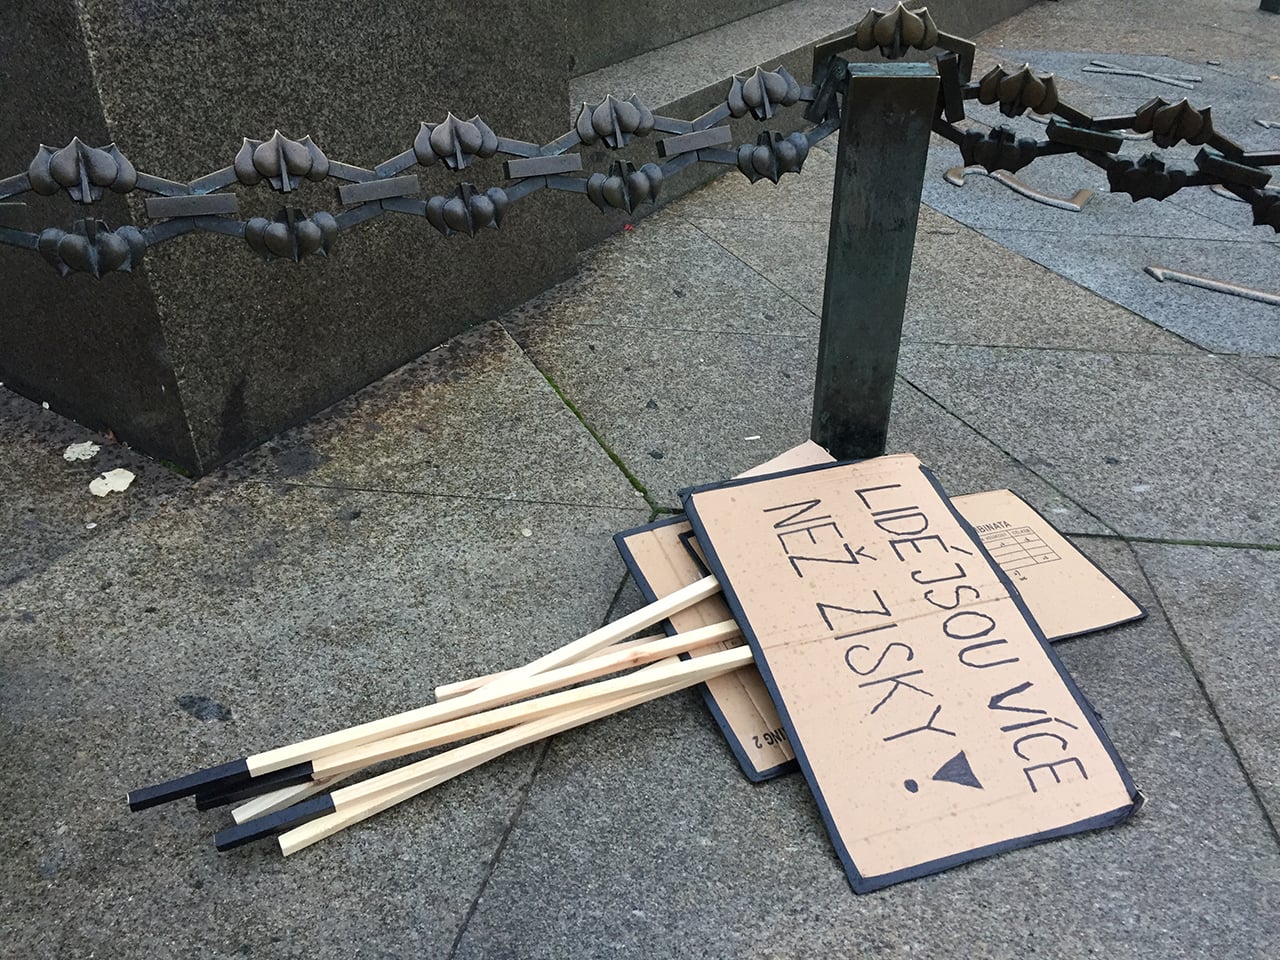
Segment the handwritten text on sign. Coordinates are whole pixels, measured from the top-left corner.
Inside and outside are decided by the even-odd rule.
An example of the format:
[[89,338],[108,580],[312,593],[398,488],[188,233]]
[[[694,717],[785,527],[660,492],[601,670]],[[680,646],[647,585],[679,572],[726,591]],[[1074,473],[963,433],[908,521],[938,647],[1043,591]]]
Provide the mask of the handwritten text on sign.
[[992,566],[914,457],[891,457],[697,492],[687,502],[696,531],[727,591],[744,616],[753,647],[847,866],[858,889],[873,889],[942,859],[984,855],[981,851],[1126,810],[1132,805],[1130,784],[1101,732]]

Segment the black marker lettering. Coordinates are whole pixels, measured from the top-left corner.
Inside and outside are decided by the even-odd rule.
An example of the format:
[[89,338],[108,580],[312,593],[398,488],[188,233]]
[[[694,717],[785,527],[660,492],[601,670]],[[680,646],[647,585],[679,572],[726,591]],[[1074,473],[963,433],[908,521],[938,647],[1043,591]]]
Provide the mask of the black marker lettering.
[[874,615],[879,616],[891,616],[890,610],[877,590],[873,590],[872,593],[880,608],[864,610],[820,602],[816,603],[817,609],[829,630],[836,630],[828,611],[839,611],[860,616]]
[[938,705],[934,710],[926,724],[922,726],[910,729],[894,735],[883,738],[883,742],[888,742],[917,733],[928,730],[952,737],[956,736],[955,732],[949,731],[942,728],[933,726],[933,722],[938,716],[943,706]]
[[797,525],[802,522],[813,522],[831,519],[829,515],[809,519],[809,521],[797,521],[797,518],[818,507],[821,503],[821,499],[808,500],[766,509],[762,512],[768,513],[799,508],[796,512],[775,523],[773,529],[778,529],[783,527]]
[[893,685],[880,701],[871,710],[869,714],[873,715],[902,687],[906,687],[931,698],[935,696],[930,692],[905,681],[901,678],[921,675],[924,671],[920,669],[865,682],[859,685],[860,689],[884,683],[892,683]]

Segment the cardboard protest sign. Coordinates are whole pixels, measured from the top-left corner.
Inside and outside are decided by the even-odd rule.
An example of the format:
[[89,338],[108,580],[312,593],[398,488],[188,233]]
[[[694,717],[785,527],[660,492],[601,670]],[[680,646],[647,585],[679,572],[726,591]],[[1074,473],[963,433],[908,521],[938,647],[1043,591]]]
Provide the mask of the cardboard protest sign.
[[748,643],[855,892],[866,892],[998,852],[1124,820],[1139,803],[1135,787],[1092,710],[1060,664],[1015,591],[925,468],[912,456],[900,456],[800,470],[694,490],[684,500],[695,534]]
[[1032,507],[1008,489],[951,498],[954,505],[975,530],[990,555],[1011,580],[1043,632],[1052,641],[1069,638],[1145,617],[1147,613],[1133,598],[1093,564]]
[[[773,702],[754,665],[709,680],[703,687],[703,696],[747,778],[757,782],[795,770],[794,758]],[[618,534],[613,538],[646,602],[652,602],[704,577],[708,572],[686,518],[678,516]],[[681,633],[728,619],[731,615],[721,596],[713,596],[668,618],[671,633]],[[808,441],[740,475],[745,477],[831,462],[830,454],[814,442]],[[740,640],[706,647],[690,656],[707,655]]]
[[[1063,537],[1038,512],[1010,490],[997,490],[952,498],[952,502],[979,533],[997,563],[1014,580],[1031,615],[1051,642],[1113,626],[1146,616],[1144,609]],[[753,665],[708,682],[703,689],[705,701],[747,778],[757,783],[798,769],[778,713]],[[681,514],[616,534],[614,540],[635,582],[649,603],[700,579],[709,572],[688,519]],[[721,621],[730,615],[724,601],[717,595],[669,618],[669,632],[675,634]],[[821,447],[809,442],[741,476],[778,472],[778,464],[813,465],[832,460]]]

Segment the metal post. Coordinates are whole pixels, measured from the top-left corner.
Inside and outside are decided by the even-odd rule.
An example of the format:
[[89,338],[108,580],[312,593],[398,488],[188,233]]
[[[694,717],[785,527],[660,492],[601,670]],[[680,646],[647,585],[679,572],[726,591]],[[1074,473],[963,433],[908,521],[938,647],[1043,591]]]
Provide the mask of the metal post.
[[1280,0],[1261,0],[1260,11],[1275,13],[1280,13]]
[[932,65],[920,63],[850,64],[838,147],[811,436],[840,460],[878,456],[884,452],[930,131],[937,101],[939,79]]

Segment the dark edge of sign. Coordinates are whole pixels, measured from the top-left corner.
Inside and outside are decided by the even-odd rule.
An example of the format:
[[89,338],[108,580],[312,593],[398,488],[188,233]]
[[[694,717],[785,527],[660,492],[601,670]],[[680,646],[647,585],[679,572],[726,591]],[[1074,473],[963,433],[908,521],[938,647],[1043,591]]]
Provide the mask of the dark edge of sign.
[[[743,774],[750,782],[761,783],[795,771],[798,767],[795,761],[790,761],[762,770],[755,765],[723,713],[706,683],[698,684],[704,702],[720,730],[723,738],[738,763]],[[660,599],[644,576],[629,546],[628,538],[647,533],[655,529],[688,521],[687,515],[681,514],[618,533],[612,538],[624,563],[646,602],[652,603]],[[663,627],[669,637],[677,632],[668,620],[663,620]],[[680,655],[683,661],[691,658],[687,652]]]
[[1093,731],[1103,745],[1133,802],[1126,810],[1131,813],[1139,802],[1139,793],[1126,766],[1100,722],[1098,713],[1070,675],[1054,648],[1032,616],[1024,600],[1008,576],[992,558],[971,524],[960,514],[931,470],[922,464],[921,472],[932,485],[963,530],[978,546],[980,553],[1009,593],[1017,608],[1028,624],[1055,670],[1088,720]]
[[1048,639],[1053,643],[1109,629],[1124,624],[1143,620],[1149,616],[1149,612],[1136,598],[1082,551],[1066,534],[1061,531],[1035,507],[1013,490],[1007,491],[1023,504],[1078,551],[1085,561],[1106,579],[1137,608],[1138,613],[1102,626],[1092,627],[1085,630],[1055,636]]
[[869,893],[897,883],[927,876],[964,863],[1080,832],[1111,826],[1124,821],[1142,804],[1142,796],[1137,790],[1127,769],[1099,721],[1097,713],[1072,680],[1004,571],[995,563],[969,523],[959,513],[931,471],[921,463],[919,468],[964,531],[976,543],[982,557],[993,569],[1050,660],[1111,759],[1131,799],[1131,804],[1113,811],[1036,834],[1002,841],[879,876],[865,877],[859,872],[833,821],[830,809],[816,782],[811,765],[753,629],[700,518],[694,498],[699,493],[770,479],[850,465],[852,460],[795,469],[766,477],[733,480],[690,489],[683,497],[684,509],[706,554],[708,562],[721,584],[724,598],[753,652],[757,665],[787,731],[796,758],[813,795],[830,838],[855,893]]

